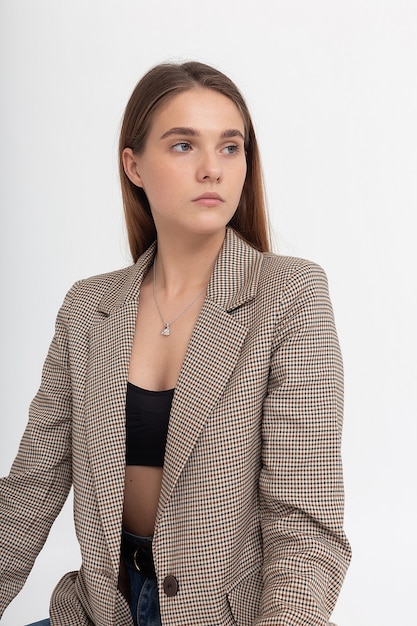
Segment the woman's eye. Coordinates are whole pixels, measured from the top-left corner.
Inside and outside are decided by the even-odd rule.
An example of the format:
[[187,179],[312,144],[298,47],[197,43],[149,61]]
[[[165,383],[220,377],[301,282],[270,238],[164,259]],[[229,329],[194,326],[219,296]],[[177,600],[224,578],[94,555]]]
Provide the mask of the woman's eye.
[[185,152],[191,149],[191,145],[187,142],[179,142],[175,144],[172,147],[173,150],[179,152]]
[[222,151],[226,154],[234,154],[239,151],[239,146],[237,145],[229,145],[222,149]]

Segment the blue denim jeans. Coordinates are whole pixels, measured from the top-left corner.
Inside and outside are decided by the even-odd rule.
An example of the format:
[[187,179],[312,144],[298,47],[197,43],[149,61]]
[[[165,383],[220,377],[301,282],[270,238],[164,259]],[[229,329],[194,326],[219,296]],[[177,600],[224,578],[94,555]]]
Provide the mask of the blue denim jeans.
[[[143,576],[134,566],[130,561],[126,561],[130,585],[130,608],[135,626],[161,626],[158,587],[156,577],[150,578]],[[139,537],[131,534],[124,531],[124,535],[132,540],[133,539],[137,542],[151,544],[153,538],[147,537]]]
[[[161,622],[157,579],[145,577],[134,567],[133,563],[127,561],[126,564],[129,576],[130,590],[130,609],[135,626],[161,626]],[[124,531],[125,536],[136,542],[148,544],[152,542],[152,538],[133,535]],[[50,620],[46,619],[27,626],[50,626]]]

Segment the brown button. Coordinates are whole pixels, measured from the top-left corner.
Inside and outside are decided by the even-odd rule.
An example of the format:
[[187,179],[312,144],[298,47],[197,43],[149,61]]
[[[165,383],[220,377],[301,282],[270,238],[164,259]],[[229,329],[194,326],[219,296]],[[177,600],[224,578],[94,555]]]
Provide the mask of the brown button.
[[163,586],[165,594],[169,597],[172,597],[176,595],[178,591],[178,582],[176,578],[172,575],[167,575],[169,576],[166,576],[163,582]]

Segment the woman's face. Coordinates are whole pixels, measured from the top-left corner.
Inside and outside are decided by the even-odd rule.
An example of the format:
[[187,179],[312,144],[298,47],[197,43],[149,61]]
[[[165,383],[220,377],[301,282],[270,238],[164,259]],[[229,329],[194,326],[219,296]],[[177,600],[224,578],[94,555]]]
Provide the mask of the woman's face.
[[242,191],[246,174],[246,158],[244,146],[244,123],[238,108],[229,98],[213,90],[204,88],[193,88],[176,96],[161,108],[155,115],[144,151],[138,155],[126,148],[123,155],[126,174],[134,184],[144,189],[148,199],[159,237],[164,231],[168,234],[211,234],[222,232],[236,211]]

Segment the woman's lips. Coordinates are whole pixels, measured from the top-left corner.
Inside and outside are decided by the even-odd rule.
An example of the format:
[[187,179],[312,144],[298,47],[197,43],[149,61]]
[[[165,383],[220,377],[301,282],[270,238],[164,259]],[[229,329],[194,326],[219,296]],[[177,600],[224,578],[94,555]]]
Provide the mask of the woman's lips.
[[218,194],[213,192],[206,192],[193,200],[193,202],[198,204],[202,206],[212,207],[217,206],[223,203],[224,199]]

